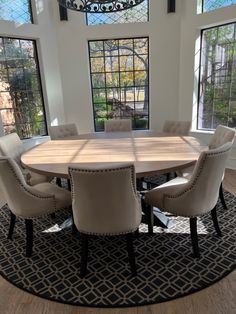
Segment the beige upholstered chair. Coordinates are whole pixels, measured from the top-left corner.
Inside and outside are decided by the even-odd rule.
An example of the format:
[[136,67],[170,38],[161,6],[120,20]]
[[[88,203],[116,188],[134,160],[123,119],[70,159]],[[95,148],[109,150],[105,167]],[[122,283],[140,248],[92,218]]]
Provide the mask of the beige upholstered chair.
[[[190,217],[190,227],[194,256],[199,258],[199,253],[197,231],[197,217],[211,211],[212,217],[217,234],[221,237],[221,232],[217,220],[216,207],[219,189],[225,168],[226,162],[232,146],[231,141],[218,148],[201,153],[193,172],[191,178],[178,177],[144,194],[145,201],[150,207],[151,213],[153,206],[178,216]],[[152,233],[152,226],[149,226],[149,229]]]
[[132,123],[131,119],[110,119],[112,120],[107,120],[104,125],[105,127],[105,132],[128,132],[132,131]]
[[132,233],[136,231],[140,225],[142,213],[140,201],[136,191],[135,174],[135,170],[132,164],[107,168],[85,169],[81,168],[69,167],[69,173],[72,184],[72,206],[74,223],[80,234],[82,242],[81,263],[81,277],[85,277],[87,265],[88,245],[89,235],[105,236],[126,235],[127,246],[130,264],[133,275],[136,275],[135,258],[132,239]]
[[[234,129],[220,125],[216,127],[216,129],[214,134],[208,146],[210,150],[211,149],[217,148],[228,142],[230,142],[233,144],[235,137],[235,129]],[[178,171],[176,175],[181,176],[187,178],[191,177],[194,167],[194,166],[186,168],[182,171]],[[227,209],[227,206],[224,197],[222,183],[221,183],[219,191],[219,195],[223,208]]]
[[163,127],[163,132],[166,133],[171,133],[171,134],[187,136],[189,133],[191,126],[191,122],[189,121],[174,121],[166,120]]
[[50,126],[48,129],[51,140],[58,140],[63,139],[67,137],[73,136],[77,136],[78,135],[78,131],[76,125],[74,124],[65,124],[61,125],[55,126]]
[[22,172],[26,180],[27,184],[32,185],[50,181],[52,178],[42,175],[38,174],[27,169],[24,169],[21,165],[21,156],[25,151],[23,144],[19,137],[16,133],[13,133],[0,137],[0,155],[3,156],[7,156],[13,159],[14,159],[21,169]]
[[2,192],[11,212],[11,219],[8,238],[12,239],[16,216],[25,219],[26,231],[26,257],[31,257],[33,246],[33,219],[49,214],[53,213],[58,210],[71,206],[71,196],[70,192],[55,185],[48,183],[42,183],[32,186],[27,185],[20,169],[16,162],[12,159],[7,157],[0,157],[0,184]]

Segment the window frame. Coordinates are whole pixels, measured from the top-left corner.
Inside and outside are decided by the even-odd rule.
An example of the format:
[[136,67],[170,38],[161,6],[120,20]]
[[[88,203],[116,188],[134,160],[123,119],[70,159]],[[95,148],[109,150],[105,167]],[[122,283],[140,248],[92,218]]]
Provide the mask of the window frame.
[[[197,88],[198,88],[197,93],[197,112],[196,127],[196,131],[201,132],[214,132],[215,129],[205,128],[200,128],[198,127],[199,121],[199,107],[201,95],[201,78],[202,58],[203,40],[203,35],[204,31],[208,30],[225,26],[233,24],[235,24],[235,29],[236,27],[236,21],[232,22],[229,22],[212,26],[200,29],[200,50],[198,75],[198,79]],[[236,34],[235,36],[235,44],[236,42]],[[235,127],[233,128],[236,128],[236,124]],[[203,2],[203,0],[202,0],[202,4]]]
[[[25,22],[20,24],[33,24],[31,25],[35,24],[35,20],[33,6],[32,1],[36,1],[34,0],[28,0],[28,4],[30,17],[30,22]],[[10,22],[19,23],[19,22],[15,20],[5,19],[0,19],[0,23],[1,21]],[[35,6],[35,3],[34,4]]]
[[[45,134],[43,135],[34,135],[30,137],[26,137],[22,138],[19,136],[21,139],[22,140],[32,139],[34,138],[48,136],[48,128],[47,117],[47,113],[45,105],[45,100],[43,86],[42,76],[41,72],[41,68],[38,50],[38,43],[37,39],[28,38],[24,37],[6,36],[0,35],[0,38],[4,38],[16,40],[21,40],[30,41],[33,43],[35,56],[35,60],[37,68],[38,73],[39,85],[39,91],[41,96],[42,104],[42,108],[45,124]],[[4,131],[4,126],[5,126],[2,120],[1,118],[1,122],[1,124],[3,128],[3,134],[6,135]],[[0,116],[1,114],[1,110],[3,109],[0,109]]]
[[234,4],[227,5],[213,9],[208,11],[204,11],[204,5],[206,0],[201,0],[200,9],[200,13],[203,13],[201,14],[206,13],[213,12],[213,11],[229,7],[233,5],[236,5],[236,3]]
[[[91,96],[91,100],[93,117],[94,131],[97,132],[103,132],[103,130],[97,130],[96,127],[96,121],[94,103],[94,91],[92,78],[93,72],[92,73],[90,46],[89,47],[90,42],[97,42],[102,41],[103,43],[103,48],[104,46],[104,42],[111,40],[128,40],[143,39],[147,39],[147,46],[148,66],[147,73],[148,83],[147,87],[148,97],[148,108],[147,115],[148,119],[147,124],[147,128],[143,129],[133,128],[132,126],[132,130],[149,130],[150,128],[150,40],[149,36],[136,36],[134,37],[126,37],[121,38],[121,37],[117,38],[99,39],[92,40],[92,39],[87,41],[88,45],[89,67],[90,80]],[[103,88],[97,88],[106,90],[110,88],[115,88],[113,87],[106,86]],[[133,64],[133,70],[130,72],[134,73],[134,66]],[[133,120],[131,116],[130,119],[133,124]],[[104,72],[100,72],[105,74],[107,73],[105,70]],[[105,58],[105,54],[101,57]],[[131,86],[131,88],[135,88],[135,86]],[[107,100],[107,92],[106,94],[106,102]],[[121,88],[120,83],[118,88]],[[117,71],[117,73],[120,73],[121,71]],[[107,72],[110,73],[115,73],[113,72]],[[120,77],[119,79],[119,84],[120,82]],[[104,66],[105,68],[105,64],[104,62]],[[123,71],[124,72],[128,72],[127,71]],[[135,105],[135,101],[134,99],[134,103]],[[118,56],[120,57],[119,53]]]

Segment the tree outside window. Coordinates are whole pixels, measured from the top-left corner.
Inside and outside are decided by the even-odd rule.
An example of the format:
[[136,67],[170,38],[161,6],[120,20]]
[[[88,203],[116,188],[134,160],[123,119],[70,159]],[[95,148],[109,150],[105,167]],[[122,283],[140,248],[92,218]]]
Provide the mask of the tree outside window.
[[110,40],[89,41],[90,65],[93,103],[95,126],[95,131],[102,131],[104,128],[104,121],[108,119],[125,118],[131,118],[132,120],[134,129],[147,129],[149,126],[149,79],[148,37],[143,38],[120,39]]

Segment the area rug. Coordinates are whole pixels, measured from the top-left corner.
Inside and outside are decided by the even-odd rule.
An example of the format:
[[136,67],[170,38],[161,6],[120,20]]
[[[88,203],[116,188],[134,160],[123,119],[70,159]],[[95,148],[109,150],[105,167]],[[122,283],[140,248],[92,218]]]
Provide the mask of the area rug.
[[225,210],[218,203],[218,215],[223,237],[219,238],[216,234],[209,214],[199,219],[198,228],[201,256],[198,260],[193,258],[189,230],[188,220],[180,217],[172,218],[172,227],[167,230],[156,227],[154,236],[147,235],[147,226],[143,223],[140,228],[140,236],[134,242],[136,251],[138,272],[138,277],[131,277],[127,257],[125,241],[122,237],[106,238],[93,238],[90,242],[88,273],[83,280],[79,278],[80,260],[80,239],[70,234],[72,229],[60,226],[70,214],[66,211],[57,214],[55,219],[49,217],[35,221],[34,252],[32,258],[25,258],[24,254],[25,246],[25,230],[24,221],[17,219],[16,226],[12,241],[6,239],[9,223],[9,209],[5,206],[0,211],[0,272],[3,277],[16,286],[28,292],[47,299],[74,305],[94,307],[124,307],[145,305],[167,301],[193,293],[211,285],[225,276],[235,269],[236,257],[236,198],[229,193],[225,193],[226,201],[229,209]]

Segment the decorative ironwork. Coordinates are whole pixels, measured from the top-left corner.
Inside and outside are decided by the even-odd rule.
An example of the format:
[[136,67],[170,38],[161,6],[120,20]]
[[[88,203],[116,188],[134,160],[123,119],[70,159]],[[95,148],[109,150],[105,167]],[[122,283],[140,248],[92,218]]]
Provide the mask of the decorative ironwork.
[[147,22],[149,19],[149,0],[144,0],[141,4],[130,9],[116,12],[108,13],[110,14],[103,13],[99,13],[95,14],[91,13],[86,13],[86,17],[87,25],[96,25],[107,24],[128,23],[132,23]]
[[58,0],[59,4],[62,6],[72,10],[90,13],[107,13],[119,11],[126,10],[138,5],[144,1],[145,0]]

